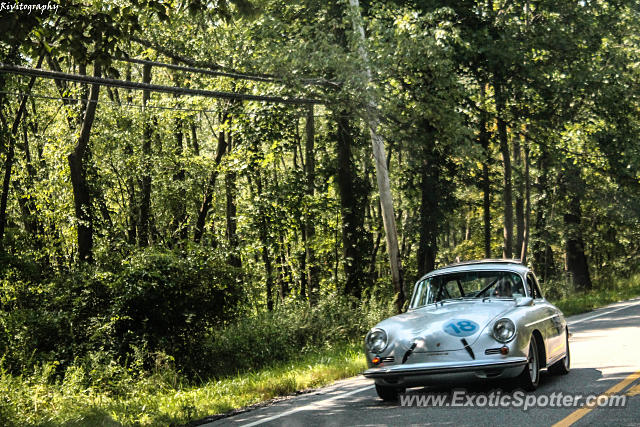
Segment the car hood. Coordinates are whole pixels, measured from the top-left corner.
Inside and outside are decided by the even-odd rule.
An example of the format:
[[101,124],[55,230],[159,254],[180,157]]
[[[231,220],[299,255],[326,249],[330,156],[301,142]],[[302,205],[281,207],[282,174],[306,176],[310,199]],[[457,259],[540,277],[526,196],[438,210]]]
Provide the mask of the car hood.
[[433,304],[389,318],[379,323],[376,327],[385,330],[388,336],[388,343],[407,349],[415,343],[414,352],[431,352],[461,350],[465,347],[463,340],[469,345],[473,344],[493,320],[503,316],[516,307],[513,300],[500,301],[494,300],[464,300],[462,301],[447,301],[443,304]]

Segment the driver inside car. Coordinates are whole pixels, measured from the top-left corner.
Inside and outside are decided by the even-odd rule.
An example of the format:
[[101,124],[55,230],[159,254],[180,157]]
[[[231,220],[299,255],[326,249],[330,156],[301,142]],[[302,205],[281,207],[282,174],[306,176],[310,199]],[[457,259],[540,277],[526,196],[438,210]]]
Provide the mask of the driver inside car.
[[511,281],[507,278],[502,278],[498,283],[494,289],[493,296],[500,297],[512,297],[512,286]]

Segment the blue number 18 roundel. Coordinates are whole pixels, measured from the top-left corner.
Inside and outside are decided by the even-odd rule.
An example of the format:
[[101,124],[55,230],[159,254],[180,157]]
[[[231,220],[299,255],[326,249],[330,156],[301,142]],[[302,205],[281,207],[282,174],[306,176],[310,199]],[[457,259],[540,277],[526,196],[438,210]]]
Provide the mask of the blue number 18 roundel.
[[478,324],[470,320],[464,319],[453,319],[443,324],[443,329],[447,334],[452,335],[458,337],[466,337],[472,335],[476,333],[478,329]]

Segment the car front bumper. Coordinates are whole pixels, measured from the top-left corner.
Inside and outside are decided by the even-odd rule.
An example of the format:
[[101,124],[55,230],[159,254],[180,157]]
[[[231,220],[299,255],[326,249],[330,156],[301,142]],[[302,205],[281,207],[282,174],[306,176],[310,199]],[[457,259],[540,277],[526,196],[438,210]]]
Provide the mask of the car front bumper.
[[506,376],[511,376],[520,372],[523,366],[527,364],[527,357],[510,357],[499,360],[479,360],[464,362],[457,361],[447,362],[433,362],[406,364],[375,367],[366,370],[362,373],[365,377],[392,383],[416,382],[420,383],[422,378],[428,379],[437,377],[444,374],[462,374],[466,373],[477,378],[485,378],[500,377],[506,373]]

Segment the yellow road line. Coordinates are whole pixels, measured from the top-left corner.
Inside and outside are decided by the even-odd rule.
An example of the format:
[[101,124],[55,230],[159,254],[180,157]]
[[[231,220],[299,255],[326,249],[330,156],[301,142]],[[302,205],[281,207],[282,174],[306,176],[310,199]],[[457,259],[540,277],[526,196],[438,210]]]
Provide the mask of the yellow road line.
[[[592,407],[583,406],[552,426],[553,427],[567,427],[572,425],[594,409],[596,405],[590,406]],[[610,396],[619,392],[640,377],[640,371],[637,371],[624,379],[610,388],[598,397],[603,396]],[[635,389],[637,386],[632,389]]]
[[640,384],[637,384],[628,390],[626,394],[628,396],[633,396],[640,395]]

